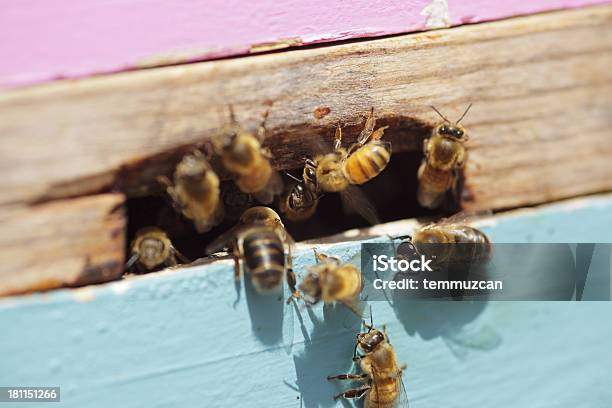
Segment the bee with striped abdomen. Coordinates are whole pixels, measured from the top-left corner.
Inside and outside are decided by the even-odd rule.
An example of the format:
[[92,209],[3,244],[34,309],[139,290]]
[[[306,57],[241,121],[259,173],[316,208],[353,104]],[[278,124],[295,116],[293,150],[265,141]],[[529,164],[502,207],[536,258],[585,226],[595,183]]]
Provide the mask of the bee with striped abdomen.
[[187,218],[192,220],[197,231],[201,233],[208,231],[222,220],[224,212],[224,208],[220,198],[219,178],[213,170],[205,156],[199,150],[185,156],[177,166],[173,178],[173,183],[166,177],[158,177],[159,181],[166,186],[166,191],[173,201],[174,207]]
[[359,269],[350,263],[344,263],[338,258],[319,253],[314,249],[316,264],[308,268],[308,272],[303,278],[299,286],[303,299],[309,304],[313,305],[321,301],[328,303],[337,301],[345,305],[358,315],[361,316],[363,311],[363,303],[358,299],[363,287],[362,280],[362,275]]
[[417,195],[418,200],[421,205],[428,208],[436,208],[441,204],[450,190],[456,195],[457,183],[460,169],[464,166],[466,158],[466,150],[464,144],[468,139],[466,131],[460,124],[472,105],[470,104],[456,123],[452,123],[441,114],[436,108],[432,107],[444,121],[433,129],[431,137],[424,140],[424,158],[418,172],[417,178],[419,183]]
[[[341,398],[348,399],[360,399],[365,398],[364,408],[377,408],[408,407],[408,401],[402,380],[403,371],[405,367],[398,364],[395,350],[390,343],[384,327],[382,331],[374,328],[372,324],[368,325],[364,322],[364,326],[369,330],[365,333],[358,333],[353,360],[360,365],[361,373],[357,374],[343,374],[327,377],[328,380],[347,380],[361,382],[363,386],[345,391],[338,395],[334,396],[334,401]],[[358,355],[356,351],[362,351],[363,355]]]
[[185,263],[189,263],[189,260],[182,255],[172,244],[168,236],[163,230],[153,227],[149,227],[138,230],[131,244],[131,255],[125,266],[125,271],[150,272],[158,268],[175,266],[178,264],[177,259]]
[[297,297],[296,280],[292,267],[291,250],[292,240],[286,231],[280,218],[275,211],[267,207],[251,207],[243,213],[237,226],[221,236],[207,248],[207,253],[213,253],[228,244],[232,247],[235,263],[235,277],[238,282],[242,269],[248,273],[255,289],[261,294],[277,293],[281,290],[283,280],[286,280],[293,295]]
[[372,224],[378,223],[378,218],[375,211],[369,201],[356,186],[363,184],[380,174],[390,161],[391,153],[391,142],[381,140],[387,126],[381,127],[375,130],[375,119],[372,107],[363,129],[356,142],[347,150],[341,146],[342,138],[342,129],[339,125],[336,130],[333,152],[317,156],[312,162],[315,169],[315,173],[318,189],[327,192],[339,192],[341,197],[348,207],[356,211]]
[[476,228],[467,225],[470,216],[464,213],[458,213],[453,216],[419,228],[408,241],[412,244],[418,253],[426,255],[430,257],[435,256],[435,262],[441,262],[452,261],[453,263],[462,262],[460,263],[473,262],[479,263],[488,261],[492,255],[492,246],[490,241],[486,234]]
[[256,136],[238,126],[233,111],[230,106],[231,127],[213,139],[213,144],[216,151],[220,156],[224,167],[236,177],[235,181],[241,191],[252,195],[255,199],[264,204],[268,204],[272,202],[275,196],[281,194],[283,187],[282,177],[270,165],[270,153],[261,147],[261,142],[265,137],[265,122],[268,116],[268,110],[264,115]]

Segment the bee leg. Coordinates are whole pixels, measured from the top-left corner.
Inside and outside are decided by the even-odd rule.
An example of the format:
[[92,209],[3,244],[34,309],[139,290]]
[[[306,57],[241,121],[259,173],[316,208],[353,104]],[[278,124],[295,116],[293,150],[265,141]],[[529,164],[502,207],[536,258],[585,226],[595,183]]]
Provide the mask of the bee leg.
[[[185,264],[187,264],[191,263],[190,259],[185,256],[179,251],[175,248],[173,248],[174,256],[181,262]],[[175,258],[175,262],[176,264],[176,260]]]
[[375,124],[375,120],[373,112],[374,110],[373,106],[370,110],[363,129],[360,134],[357,140],[357,145],[360,146],[364,145],[369,139],[372,135]]
[[365,385],[367,386],[359,387],[361,388],[350,389],[342,393],[335,396],[334,395],[334,400],[336,400],[340,398],[349,399],[361,399],[371,387],[370,385]]
[[384,131],[390,126],[384,126],[377,129],[371,134],[370,139],[375,140],[380,140],[384,135]]
[[355,355],[352,359],[353,362],[358,362],[362,360],[364,356],[358,355],[356,357]]
[[290,266],[287,270],[287,276],[286,278],[288,286],[291,292],[291,296],[287,299],[286,304],[290,303],[294,298],[298,299],[302,299],[302,294],[296,289],[297,279],[295,274],[292,268]]
[[173,267],[178,265],[175,255],[172,251],[170,255],[164,262],[164,266],[167,267]]
[[362,373],[364,374],[341,374],[333,376],[328,376],[327,379],[330,380],[353,380],[364,381],[368,378],[368,374]]
[[132,272],[136,263],[137,259],[138,261],[139,255],[134,253],[126,263],[124,269],[127,272]]
[[339,123],[336,129],[334,140],[334,151],[336,151],[340,150],[341,146],[342,134],[342,129],[340,124]]
[[265,140],[267,132],[266,125],[267,120],[269,115],[269,109],[267,109],[262,115],[262,120],[259,125],[257,133],[258,139],[261,141]]

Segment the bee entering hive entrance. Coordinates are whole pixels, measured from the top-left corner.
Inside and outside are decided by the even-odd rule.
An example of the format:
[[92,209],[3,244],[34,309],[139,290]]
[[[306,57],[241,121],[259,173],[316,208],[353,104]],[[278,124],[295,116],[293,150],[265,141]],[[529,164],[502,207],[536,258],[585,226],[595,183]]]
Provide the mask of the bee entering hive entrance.
[[[221,234],[236,224],[239,213],[233,214],[210,231],[203,234],[196,231],[191,220],[184,218],[172,207],[171,200],[161,194],[154,196],[132,198],[127,201],[128,217],[128,241],[131,242],[138,230],[145,227],[156,226],[166,231],[175,247],[189,259],[194,260],[205,256],[205,247]],[[385,170],[379,176],[359,187],[375,207],[381,222],[388,222],[402,219],[433,215],[434,211],[421,207],[416,200],[417,185],[416,174],[423,157],[423,153],[419,150],[394,154]],[[316,213],[304,222],[292,222],[282,218],[288,231],[296,241],[317,239],[336,234],[354,228],[365,228],[371,225],[356,213],[347,213],[343,207],[342,201],[338,193],[326,193],[320,198]],[[290,173],[297,177],[301,174],[302,169],[293,169]],[[280,213],[278,203],[271,206]]]

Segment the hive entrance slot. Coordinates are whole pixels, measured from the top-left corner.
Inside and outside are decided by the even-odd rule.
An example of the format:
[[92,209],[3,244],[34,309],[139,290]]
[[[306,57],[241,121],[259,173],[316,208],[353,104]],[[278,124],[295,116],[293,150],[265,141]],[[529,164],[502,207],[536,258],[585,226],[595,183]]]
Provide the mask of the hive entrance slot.
[[[410,151],[393,155],[388,167],[377,177],[360,187],[377,209],[382,222],[432,215],[432,211],[419,206],[416,200],[416,191],[417,187],[416,176],[417,170],[423,157],[421,151]],[[175,246],[191,260],[203,257],[205,247],[218,236],[235,224],[236,220],[227,220],[209,232],[202,234],[196,232],[191,222],[175,212],[169,200],[164,195],[130,198],[127,203],[128,213],[128,243],[132,239],[139,228],[150,226],[157,226],[167,231]],[[344,213],[339,195],[335,193],[327,193],[320,200],[317,212],[311,219],[300,223],[283,220],[289,232],[296,241],[315,239],[335,234],[349,229],[369,227],[367,222],[358,215]],[[301,170],[296,168],[291,173],[298,176]]]

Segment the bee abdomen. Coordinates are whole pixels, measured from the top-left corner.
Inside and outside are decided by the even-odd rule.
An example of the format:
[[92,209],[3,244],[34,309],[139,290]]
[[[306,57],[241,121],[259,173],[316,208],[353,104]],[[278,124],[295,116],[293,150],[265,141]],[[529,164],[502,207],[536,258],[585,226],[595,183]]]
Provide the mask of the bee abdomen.
[[424,161],[419,169],[418,178],[419,183],[417,196],[419,202],[422,206],[431,208],[437,206],[444,197],[447,191],[452,187],[454,180],[454,176],[452,172],[447,170],[442,170],[431,166],[428,162]]
[[372,179],[382,172],[389,162],[391,154],[389,144],[381,141],[372,141],[359,149],[349,156],[344,164],[343,170],[346,177],[351,184],[362,184]]
[[245,262],[252,279],[253,284],[260,293],[270,292],[279,289],[283,279],[285,270],[285,261],[284,248],[282,242],[278,236],[272,231],[261,230],[248,235],[244,238],[243,245],[243,250]]
[[454,231],[454,239],[457,244],[472,244],[465,250],[469,250],[470,257],[472,261],[480,261],[487,260],[491,254],[491,247],[489,239],[484,233],[477,229],[469,226],[457,226]]
[[367,408],[392,408],[395,404],[399,396],[399,379],[395,378],[376,379],[373,388],[369,391],[368,398]]

